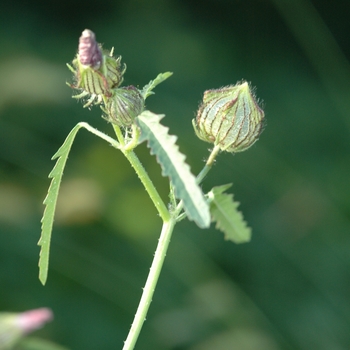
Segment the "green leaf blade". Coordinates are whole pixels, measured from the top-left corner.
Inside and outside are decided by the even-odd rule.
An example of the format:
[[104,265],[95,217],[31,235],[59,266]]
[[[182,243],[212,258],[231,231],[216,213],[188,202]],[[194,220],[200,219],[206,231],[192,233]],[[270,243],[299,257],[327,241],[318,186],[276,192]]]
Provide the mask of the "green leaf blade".
[[46,197],[43,202],[45,206],[44,213],[41,221],[42,225],[41,230],[41,235],[38,244],[41,247],[39,261],[39,279],[44,286],[46,282],[48,273],[49,257],[52,230],[57,200],[64,169],[66,164],[71,147],[77,133],[82,126],[83,125],[77,124],[71,131],[62,145],[52,158],[52,160],[59,158],[58,159],[48,178],[52,178],[52,180]]
[[191,173],[189,165],[185,161],[185,156],[180,152],[176,143],[177,137],[168,134],[168,128],[159,123],[163,115],[157,115],[149,111],[145,111],[137,117],[141,132],[140,142],[147,140],[148,146],[151,150],[151,154],[156,155],[158,163],[161,165],[163,176],[168,176],[174,186],[176,197],[183,201],[185,211],[190,220],[195,221],[198,226],[202,228],[207,228],[210,224],[210,216],[209,207],[200,188],[197,184],[195,176]]
[[167,72],[163,73],[160,73],[155,79],[150,81],[147,85],[145,85],[141,92],[142,95],[145,100],[146,100],[146,98],[153,94],[154,94],[152,90],[158,85],[168,78],[174,73],[171,72]]
[[120,145],[117,141],[107,135],[92,127],[85,122],[80,122],[70,132],[62,145],[54,155],[51,160],[58,159],[54,167],[48,177],[52,178],[47,195],[43,202],[45,206],[44,213],[41,221],[42,225],[41,232],[41,236],[37,245],[41,246],[39,261],[39,279],[44,286],[47,280],[49,261],[49,256],[52,230],[57,200],[63,173],[71,147],[80,128],[84,128],[90,132],[104,140],[119,150]]
[[216,223],[216,228],[223,232],[226,240],[230,240],[236,243],[242,243],[249,242],[251,238],[251,229],[247,225],[243,218],[243,215],[237,209],[239,203],[233,200],[233,194],[222,193],[229,188],[231,184],[215,187],[208,194],[210,201],[210,210],[212,217],[212,221]]

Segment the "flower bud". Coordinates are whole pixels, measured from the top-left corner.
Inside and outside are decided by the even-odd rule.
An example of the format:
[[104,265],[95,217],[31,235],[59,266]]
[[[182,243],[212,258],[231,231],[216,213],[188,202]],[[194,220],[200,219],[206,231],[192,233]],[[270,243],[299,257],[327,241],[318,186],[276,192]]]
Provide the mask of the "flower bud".
[[[73,62],[74,69],[70,68],[75,74],[76,85],[72,88],[81,89],[82,91],[81,98],[92,94],[93,98],[103,95],[108,97],[112,95],[112,89],[119,87],[121,85],[126,68],[125,64],[121,64],[121,56],[114,58],[112,55],[113,50],[110,52],[102,50],[101,45],[96,42],[95,34],[86,28],[83,32],[79,40],[79,48],[77,56]],[[101,101],[101,97],[97,100]]]
[[219,146],[221,150],[232,152],[240,152],[245,150],[255,143],[258,139],[263,127],[264,112],[259,106],[247,82],[214,90],[208,90],[204,92],[203,102],[198,110],[196,120],[193,120],[194,129],[198,137],[203,140]]
[[82,32],[81,38],[80,36],[79,40],[79,44],[78,55],[80,63],[85,66],[89,66],[97,70],[100,66],[102,61],[102,53],[101,49],[96,41],[95,34],[87,29]]
[[136,87],[132,86],[128,86],[113,90],[113,96],[108,99],[106,106],[107,119],[111,122],[120,126],[126,127],[131,125],[136,117],[141,114],[144,108],[144,99],[140,92]]
[[4,312],[0,312],[0,349],[12,349],[13,347],[22,337],[31,332],[42,327],[46,323],[52,320],[53,314],[51,310],[46,308],[37,309],[31,310],[21,313]]

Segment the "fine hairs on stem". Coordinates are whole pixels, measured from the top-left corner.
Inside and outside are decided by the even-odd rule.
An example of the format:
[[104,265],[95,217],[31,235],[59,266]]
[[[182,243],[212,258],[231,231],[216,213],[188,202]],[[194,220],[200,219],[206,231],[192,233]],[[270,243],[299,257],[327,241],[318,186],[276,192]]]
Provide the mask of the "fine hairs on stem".
[[[212,144],[213,148],[204,167],[197,177],[192,174],[183,154],[179,150],[176,136],[169,134],[169,129],[160,123],[164,115],[159,115],[145,109],[145,100],[154,93],[153,89],[173,74],[169,72],[161,73],[141,90],[133,86],[122,86],[126,65],[121,62],[121,56],[113,57],[113,51],[104,50],[91,30],[85,29],[80,37],[78,53],[69,68],[73,75],[74,84],[67,84],[79,93],[72,98],[87,100],[83,107],[100,106],[104,114],[103,118],[110,123],[115,135],[115,139],[99,131],[85,122],[78,123],[71,131],[62,145],[53,157],[57,161],[49,176],[52,180],[44,202],[45,208],[42,220],[42,230],[40,239],[39,280],[45,285],[48,275],[50,244],[56,205],[63,174],[72,145],[79,130],[83,128],[105,141],[124,155],[139,178],[155,207],[163,223],[154,257],[134,319],[122,350],[130,350],[134,348],[147,315],[163,264],[173,231],[177,223],[186,218],[194,222],[199,228],[207,229],[213,221],[217,228],[224,233],[226,239],[236,243],[249,242],[252,233],[238,210],[238,203],[233,200],[232,194],[224,193],[232,184],[216,186],[206,193],[202,192],[201,184],[212,167],[219,152],[241,152],[247,149],[257,141],[262,130],[264,119],[264,113],[258,104],[250,86],[245,81],[219,89],[208,90],[204,92],[203,99],[193,123],[195,134],[199,139]],[[137,146],[146,141],[151,154],[155,156],[163,176],[169,179],[170,203],[165,203],[136,154]]]

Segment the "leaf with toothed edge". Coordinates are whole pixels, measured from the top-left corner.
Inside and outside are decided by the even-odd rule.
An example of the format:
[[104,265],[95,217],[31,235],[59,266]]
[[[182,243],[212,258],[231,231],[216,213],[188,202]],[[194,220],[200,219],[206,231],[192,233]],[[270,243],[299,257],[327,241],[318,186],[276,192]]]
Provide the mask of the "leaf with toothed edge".
[[185,211],[190,220],[195,221],[198,226],[202,228],[210,227],[210,218],[209,207],[200,188],[196,183],[196,179],[190,171],[190,167],[185,161],[185,156],[179,151],[179,147],[176,144],[177,137],[168,134],[168,128],[159,123],[164,115],[158,115],[149,111],[145,111],[136,118],[141,131],[140,142],[148,140],[148,146],[151,150],[151,154],[156,155],[157,160],[161,167],[163,176],[168,176],[174,186],[176,197],[183,201]]
[[41,246],[39,262],[39,278],[43,285],[46,283],[48,271],[50,243],[56,205],[61,181],[62,180],[63,172],[71,147],[76,135],[80,128],[83,128],[104,140],[116,148],[119,148],[119,143],[115,140],[107,135],[92,127],[88,124],[84,122],[80,122],[70,132],[63,144],[52,158],[53,159],[59,158],[49,176],[52,180],[46,197],[44,201],[45,208],[41,223],[42,221],[42,227],[41,236],[38,245]]
[[210,205],[210,210],[212,217],[212,221],[216,222],[216,228],[222,231],[225,235],[225,240],[230,240],[236,243],[244,243],[250,241],[251,235],[251,229],[247,225],[243,218],[242,214],[237,209],[239,203],[233,200],[233,194],[222,193],[229,188],[233,184],[228,184],[213,188],[208,194]]
[[146,100],[146,98],[154,93],[152,90],[159,84],[161,83],[168,78],[174,73],[171,72],[167,72],[163,73],[160,73],[155,79],[150,81],[147,85],[145,85],[141,92],[142,95],[145,100]]
[[46,197],[44,201],[45,208],[43,216],[41,220],[42,225],[41,236],[38,245],[41,246],[39,262],[39,278],[42,284],[45,285],[47,279],[48,271],[51,236],[57,200],[64,169],[73,142],[78,131],[84,125],[77,124],[71,131],[62,145],[52,158],[52,160],[59,158],[49,175],[52,180]]

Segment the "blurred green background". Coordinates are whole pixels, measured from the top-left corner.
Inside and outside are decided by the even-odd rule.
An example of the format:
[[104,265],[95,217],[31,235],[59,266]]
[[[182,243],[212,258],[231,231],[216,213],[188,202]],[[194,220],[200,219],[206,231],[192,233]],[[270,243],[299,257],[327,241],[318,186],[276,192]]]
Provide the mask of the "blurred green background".
[[[161,72],[174,71],[174,76],[156,88],[156,94],[148,99],[147,107],[154,112],[167,114],[164,123],[179,137],[178,142],[194,173],[200,172],[210,146],[195,138],[191,124],[204,90],[237,83],[241,78],[251,82],[263,104],[267,118],[267,126],[259,141],[248,151],[237,155],[221,154],[203,186],[206,191],[216,185],[233,183],[232,191],[253,231],[252,242],[242,245],[225,242],[222,234],[214,229],[200,230],[191,222],[181,222],[176,228],[150,311],[136,349],[247,350],[308,349],[337,350],[350,349],[350,142],[350,46],[350,1],[271,0],[119,1],[15,0],[2,4],[0,15],[0,311],[22,311],[43,306],[52,308],[56,319],[36,334],[74,350],[121,349],[134,315],[156,246],[161,223],[152,204],[126,160],[106,143],[83,130],[74,143],[64,175],[53,235],[48,284],[44,287],[39,284],[37,267],[42,203],[49,185],[48,175],[54,164],[50,159],[75,124],[82,120],[112,135],[112,129],[102,118],[98,106],[88,110],[71,98],[72,90],[64,84],[72,78],[65,64],[73,59],[81,32],[86,28],[92,29],[107,50],[113,46],[128,67],[123,84],[142,87]],[[168,192],[167,181],[161,177],[158,165],[143,144],[136,150],[165,200]]]

